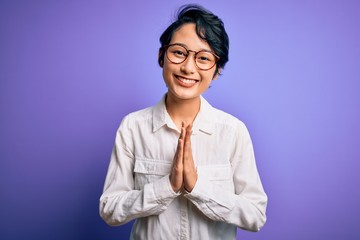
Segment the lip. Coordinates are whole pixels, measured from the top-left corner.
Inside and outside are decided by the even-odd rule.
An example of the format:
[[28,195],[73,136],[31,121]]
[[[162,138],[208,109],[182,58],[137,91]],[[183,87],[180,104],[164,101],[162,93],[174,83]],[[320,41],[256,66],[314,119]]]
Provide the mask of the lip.
[[176,80],[179,84],[180,85],[187,88],[193,87],[195,85],[199,82],[199,80],[185,77],[179,75],[175,75],[175,78]]

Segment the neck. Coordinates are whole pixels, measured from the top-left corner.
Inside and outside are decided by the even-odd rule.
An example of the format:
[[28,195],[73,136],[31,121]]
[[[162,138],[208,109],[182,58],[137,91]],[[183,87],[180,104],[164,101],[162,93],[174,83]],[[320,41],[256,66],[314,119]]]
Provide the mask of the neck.
[[193,123],[194,120],[196,116],[200,109],[200,104],[201,102],[200,97],[189,99],[184,100],[182,99],[176,99],[167,94],[166,101],[165,100],[166,106],[166,108],[170,116],[178,128],[181,129],[181,125],[183,121],[188,125],[188,124]]

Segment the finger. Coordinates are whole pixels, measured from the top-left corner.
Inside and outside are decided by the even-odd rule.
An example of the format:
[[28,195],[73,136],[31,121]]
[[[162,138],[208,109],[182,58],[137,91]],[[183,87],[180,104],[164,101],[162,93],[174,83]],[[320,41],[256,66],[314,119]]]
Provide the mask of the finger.
[[[185,129],[183,128],[181,128],[180,136],[179,136],[177,148],[176,153],[177,158],[178,158],[180,153],[182,154],[183,153],[183,149],[185,140]],[[182,158],[182,155],[181,156]]]
[[184,160],[184,165],[190,166],[193,165],[192,161],[192,157],[191,140],[191,135],[192,131],[188,129],[187,128],[186,135],[184,146],[184,152],[183,156]]
[[183,121],[182,123],[182,128],[181,126],[180,132],[179,139],[183,139],[182,138],[184,134],[183,129],[184,125],[183,127]]
[[177,164],[182,164],[183,162],[183,157],[184,147],[184,143],[183,139],[179,139],[178,142],[178,146],[176,155],[177,161],[176,159]]
[[181,140],[185,141],[186,133],[185,123],[183,122],[182,121],[182,126],[181,130],[180,139],[183,139]]
[[[192,133],[192,126],[194,125],[190,124],[187,126],[186,127],[186,134],[190,133]],[[191,135],[192,134],[190,134],[190,135]]]
[[177,147],[176,153],[175,153],[172,165],[172,167],[175,172],[180,171],[182,171],[183,167],[183,153],[181,140],[179,140],[179,143]]
[[191,124],[187,126],[186,129],[185,139],[184,148],[185,151],[189,151],[190,150],[191,152],[191,142],[192,128],[192,124]]

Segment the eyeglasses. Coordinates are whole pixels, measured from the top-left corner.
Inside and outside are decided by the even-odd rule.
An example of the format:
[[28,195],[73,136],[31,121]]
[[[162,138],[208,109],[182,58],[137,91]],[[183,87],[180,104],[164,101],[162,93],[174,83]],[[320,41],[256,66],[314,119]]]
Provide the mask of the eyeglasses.
[[171,44],[163,47],[165,50],[167,58],[171,63],[178,64],[182,63],[186,60],[189,55],[190,52],[193,52],[196,66],[201,70],[209,70],[214,67],[219,60],[221,58],[211,51],[206,50],[202,50],[197,52],[192,50],[189,50],[184,46],[180,44]]

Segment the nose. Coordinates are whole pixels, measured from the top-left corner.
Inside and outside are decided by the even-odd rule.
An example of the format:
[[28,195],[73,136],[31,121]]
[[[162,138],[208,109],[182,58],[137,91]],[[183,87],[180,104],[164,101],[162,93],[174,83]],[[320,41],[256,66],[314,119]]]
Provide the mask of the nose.
[[189,54],[186,60],[182,63],[181,70],[182,71],[187,74],[191,74],[195,72],[196,70],[196,66],[194,53],[189,53]]

